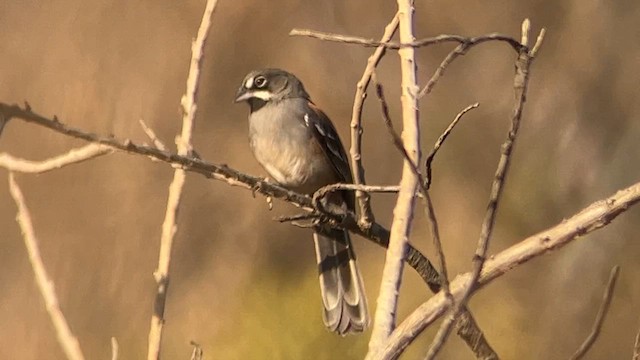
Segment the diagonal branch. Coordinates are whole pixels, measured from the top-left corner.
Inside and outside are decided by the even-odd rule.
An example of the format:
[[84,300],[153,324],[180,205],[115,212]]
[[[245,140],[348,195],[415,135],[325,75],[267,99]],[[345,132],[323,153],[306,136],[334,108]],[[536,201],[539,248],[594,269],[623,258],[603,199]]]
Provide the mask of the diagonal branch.
[[[366,91],[370,82],[373,73],[376,67],[386,52],[386,48],[380,45],[367,61],[367,65],[361,78],[357,83],[352,112],[351,123],[351,147],[350,151],[351,161],[354,177],[354,184],[359,185],[366,184],[364,168],[362,164],[361,146],[362,142],[362,114],[364,102],[366,98]],[[358,200],[360,211],[360,221],[363,225],[368,226],[375,220],[373,214],[370,203],[370,197],[368,193],[363,191],[356,191],[355,195]],[[381,39],[381,42],[388,42],[395,34],[399,21],[397,13],[392,20],[387,26]]]
[[475,103],[470,105],[458,113],[454,119],[437,140],[429,154],[426,158],[425,165],[426,163],[426,175],[423,183],[425,184],[427,189],[429,189],[432,182],[432,163],[437,153],[452,131],[466,113],[478,107],[480,103]]
[[[186,173],[185,169],[176,169],[169,190],[164,221],[162,225],[162,232],[157,270],[153,273],[157,284],[157,291],[155,296],[148,341],[148,360],[155,360],[160,359],[160,352],[164,320],[164,314],[169,282],[169,272],[171,260],[171,255],[175,234],[177,230],[177,219]],[[181,99],[183,114],[182,129],[180,137],[176,141],[179,155],[186,156],[193,152],[191,141],[197,107],[197,98],[200,72],[205,44],[211,23],[211,18],[218,0],[209,0],[206,5],[203,17],[195,40],[192,44],[192,54],[185,95]]]
[[[583,210],[553,227],[525,239],[488,259],[484,265],[476,286],[473,286],[472,292],[476,291],[513,269],[537,257],[562,247],[577,239],[582,237],[607,225],[618,216],[640,201],[640,182],[617,192],[608,198],[594,202]],[[396,359],[409,344],[427,327],[443,315],[450,307],[449,302],[441,292],[421,305],[393,332],[378,359]],[[472,273],[466,273],[459,276],[451,282],[451,292],[458,304],[466,290],[472,283]]]
[[603,295],[603,300],[595,319],[592,330],[589,335],[585,340],[577,351],[572,355],[571,360],[577,360],[583,358],[584,356],[590,349],[595,342],[600,332],[610,306],[613,294],[619,273],[620,267],[617,265],[612,268],[608,282]]
[[21,191],[14,178],[13,173],[9,172],[9,189],[18,209],[17,220],[22,232],[23,238],[34,274],[37,286],[45,302],[47,312],[50,317],[55,330],[58,342],[63,349],[67,359],[74,360],[83,360],[84,358],[79,342],[72,332],[60,308],[53,282],[48,275],[41,257],[36,237],[34,231],[30,215]]
[[34,161],[18,158],[6,153],[0,153],[0,166],[14,172],[30,173],[34,173],[38,174],[61,168],[69,165],[86,161],[113,152],[111,148],[104,145],[92,143],[79,148],[73,149],[68,152],[52,158],[41,161]]
[[[141,155],[153,159],[171,164],[175,167],[179,167],[186,171],[197,173],[211,179],[224,182],[231,186],[235,186],[250,190],[254,193],[258,193],[285,201],[310,212],[319,212],[313,207],[312,199],[308,196],[291,191],[269,182],[262,178],[252,176],[243,173],[224,165],[210,163],[198,158],[180,155],[161,150],[155,147],[137,144],[128,139],[121,140],[114,137],[101,135],[68,126],[60,122],[56,117],[50,119],[36,113],[30,108],[0,103],[0,115],[9,118],[17,118],[44,127],[61,134],[108,146],[113,149],[136,155]],[[389,242],[389,231],[381,225],[375,222],[370,226],[363,226],[359,224],[354,214],[349,213],[345,216],[329,218],[330,225],[348,230],[386,248]],[[428,259],[416,249],[409,245],[406,261],[421,277],[428,284],[437,283],[439,275]]]

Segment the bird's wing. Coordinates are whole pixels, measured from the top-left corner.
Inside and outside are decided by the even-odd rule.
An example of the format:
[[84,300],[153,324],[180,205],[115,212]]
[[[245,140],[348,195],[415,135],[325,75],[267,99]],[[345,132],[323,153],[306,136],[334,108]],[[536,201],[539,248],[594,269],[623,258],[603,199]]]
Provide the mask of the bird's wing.
[[[314,139],[321,147],[324,153],[334,168],[341,182],[348,183],[353,183],[352,176],[349,164],[349,159],[346,153],[343,145],[333,124],[326,114],[313,103],[309,101],[309,112],[304,116],[305,125],[310,129]],[[348,205],[350,209],[354,209],[354,201],[353,196],[346,196]]]

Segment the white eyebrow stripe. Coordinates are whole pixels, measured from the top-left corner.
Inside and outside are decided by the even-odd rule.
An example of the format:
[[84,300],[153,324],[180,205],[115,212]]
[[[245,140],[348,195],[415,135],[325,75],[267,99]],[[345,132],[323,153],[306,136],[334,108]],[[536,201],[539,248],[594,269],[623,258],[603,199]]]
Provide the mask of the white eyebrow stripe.
[[249,89],[252,88],[254,81],[254,77],[252,77],[248,79],[247,80],[245,84],[245,88]]

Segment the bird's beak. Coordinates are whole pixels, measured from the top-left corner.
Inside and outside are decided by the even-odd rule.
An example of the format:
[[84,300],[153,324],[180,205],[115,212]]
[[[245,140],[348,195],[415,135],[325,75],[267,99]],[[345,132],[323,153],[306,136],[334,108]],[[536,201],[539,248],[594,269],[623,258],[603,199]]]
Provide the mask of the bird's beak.
[[247,100],[253,96],[252,92],[248,91],[249,90],[245,87],[243,86],[238,89],[234,102],[236,103]]

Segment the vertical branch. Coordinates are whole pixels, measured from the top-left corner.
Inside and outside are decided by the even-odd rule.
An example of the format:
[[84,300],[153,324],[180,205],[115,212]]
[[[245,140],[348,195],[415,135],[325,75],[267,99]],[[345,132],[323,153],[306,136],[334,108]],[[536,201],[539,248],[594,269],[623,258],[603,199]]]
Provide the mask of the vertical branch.
[[519,130],[528,86],[530,66],[543,39],[544,28],[541,32],[534,47],[535,52],[528,47],[528,40],[530,29],[529,19],[524,19],[522,26],[522,45],[515,63],[516,72],[514,79],[515,102],[511,118],[511,126],[506,139],[501,148],[501,155],[492,184],[490,196],[473,260],[472,277],[468,287],[450,315],[443,323],[440,333],[445,334],[463,310],[477,283],[485,263],[490,239],[492,234],[499,205],[510,163],[513,149]]
[[[445,256],[440,239],[437,220],[428,188],[428,182],[421,175],[416,164],[410,162],[413,172],[418,177],[420,190],[426,203],[425,210],[428,221],[432,239],[437,252],[441,271],[437,287],[430,286],[435,293],[441,289],[449,302],[453,307],[454,300],[450,291]],[[483,333],[466,307],[461,310],[460,315],[455,323],[458,329],[458,333],[478,359],[487,360],[497,360],[498,356],[488,343]],[[383,119],[395,145],[403,155],[405,159],[410,159],[400,137],[395,131],[392,125],[382,87],[378,82],[374,73],[372,78],[375,83],[378,97],[380,101]],[[433,359],[443,346],[452,328],[454,318],[450,319],[448,324],[443,325],[430,346],[426,359]],[[477,106],[477,104],[468,107],[458,114],[456,118],[436,144],[436,151],[440,146],[450,131],[464,114]]]
[[9,172],[9,189],[18,209],[17,220],[22,232],[23,238],[34,274],[37,286],[45,302],[47,312],[50,317],[55,330],[58,342],[62,348],[67,358],[71,360],[85,360],[78,341],[72,332],[60,308],[53,282],[47,273],[42,260],[28,209],[21,191],[14,178],[13,173]]
[[[358,185],[365,184],[365,173],[361,158],[362,128],[362,115],[363,105],[366,98],[366,91],[371,79],[371,77],[376,67],[386,52],[385,46],[379,46],[369,58],[363,74],[356,87],[356,91],[353,106],[351,122],[351,146],[350,150],[351,160],[351,166],[353,169],[354,179],[354,183]],[[359,222],[364,225],[370,227],[374,219],[370,204],[370,197],[369,193],[357,190],[356,193],[360,209],[360,217]],[[386,27],[380,42],[389,42],[395,33],[399,22],[397,13],[392,20]]]
[[119,345],[116,338],[114,337],[111,338],[111,343],[112,353],[111,360],[118,360],[119,356]]
[[[398,297],[404,261],[407,252],[408,238],[412,222],[415,203],[415,194],[418,184],[418,178],[412,169],[411,163],[416,164],[420,163],[420,144],[418,114],[417,87],[415,56],[415,49],[411,47],[406,47],[399,50],[402,76],[401,85],[401,96],[403,119],[403,145],[410,158],[404,160],[399,192],[390,233],[390,243],[387,251],[375,316],[372,334],[369,344],[368,358],[373,357],[384,344],[389,335],[394,328]],[[413,28],[413,2],[409,0],[397,0],[400,32],[400,42],[407,43],[414,41]]]
[[639,330],[635,338],[633,355],[632,356],[632,360],[640,360],[640,330]]
[[[164,222],[163,222],[158,264],[157,270],[153,273],[157,284],[157,290],[154,301],[154,305],[150,328],[148,344],[148,360],[156,360],[160,358],[160,351],[164,321],[164,313],[169,281],[169,271],[174,238],[177,228],[176,221],[186,174],[184,169],[176,169],[169,190]],[[185,95],[180,99],[183,110],[183,124],[181,134],[176,140],[179,155],[187,156],[192,153],[191,139],[197,107],[197,94],[200,71],[204,47],[211,23],[211,18],[218,0],[208,0],[196,39],[192,44],[192,54]]]

